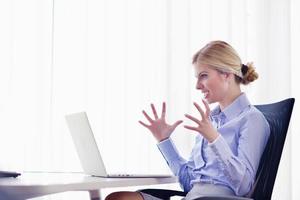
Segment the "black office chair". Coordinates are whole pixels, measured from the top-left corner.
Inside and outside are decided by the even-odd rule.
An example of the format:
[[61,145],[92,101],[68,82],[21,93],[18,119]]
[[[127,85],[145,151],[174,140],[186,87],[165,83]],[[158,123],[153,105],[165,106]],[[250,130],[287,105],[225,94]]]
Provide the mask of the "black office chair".
[[[252,199],[257,200],[270,200],[272,193],[275,180],[281,156],[292,112],[295,99],[294,98],[290,98],[285,100],[275,103],[263,105],[256,105],[255,107],[261,111],[264,115],[268,122],[270,126],[270,136],[268,142],[261,158],[259,167],[256,175],[256,179],[252,190],[246,197],[226,196],[213,196],[201,197],[194,200],[248,200]],[[163,199],[168,200],[173,196],[184,196],[187,194],[181,191],[158,189],[145,189],[140,191]]]

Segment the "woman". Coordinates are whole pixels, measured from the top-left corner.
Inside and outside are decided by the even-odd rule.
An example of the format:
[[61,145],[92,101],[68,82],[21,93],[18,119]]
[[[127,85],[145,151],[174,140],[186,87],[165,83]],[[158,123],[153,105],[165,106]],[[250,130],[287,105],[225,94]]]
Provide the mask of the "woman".
[[[158,142],[158,146],[173,173],[178,176],[179,182],[184,191],[188,192],[184,200],[189,200],[208,195],[229,195],[244,196],[251,191],[261,156],[268,139],[270,132],[269,125],[261,112],[251,105],[245,93],[241,92],[240,83],[245,85],[259,78],[251,62],[246,65],[242,64],[241,60],[237,53],[230,45],[223,41],[212,41],[195,54],[193,58],[193,63],[197,77],[197,81],[196,88],[204,94],[204,100],[202,100],[206,110],[202,110],[198,103],[194,103],[195,108],[197,109],[201,117],[185,114],[186,118],[193,121],[195,126],[184,125],[185,128],[195,132],[197,135],[195,145],[190,157],[187,161],[181,157],[175,147],[170,136],[177,126],[182,123],[181,119],[172,125],[165,122],[166,108],[166,104],[163,102],[162,113],[160,117],[158,115],[153,104],[151,104],[154,119],[149,116],[144,110],[143,113],[150,124],[139,121],[143,126],[149,129]],[[106,199],[108,200],[117,199],[157,200],[158,198],[152,196],[141,192],[118,192],[110,194]],[[218,106],[211,111],[208,104],[217,102]]]

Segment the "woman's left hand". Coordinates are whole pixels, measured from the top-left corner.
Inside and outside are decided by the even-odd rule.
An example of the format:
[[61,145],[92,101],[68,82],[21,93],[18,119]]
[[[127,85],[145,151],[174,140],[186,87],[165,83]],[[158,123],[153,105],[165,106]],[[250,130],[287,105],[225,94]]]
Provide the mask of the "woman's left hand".
[[209,118],[210,114],[210,109],[208,103],[204,100],[201,101],[204,103],[206,109],[205,113],[198,104],[194,102],[194,104],[198,111],[200,112],[202,119],[200,119],[200,120],[188,114],[185,114],[185,117],[195,122],[198,126],[196,127],[185,125],[184,127],[187,129],[195,131],[199,133],[207,140],[211,143],[212,142],[217,138],[219,134],[214,128]]

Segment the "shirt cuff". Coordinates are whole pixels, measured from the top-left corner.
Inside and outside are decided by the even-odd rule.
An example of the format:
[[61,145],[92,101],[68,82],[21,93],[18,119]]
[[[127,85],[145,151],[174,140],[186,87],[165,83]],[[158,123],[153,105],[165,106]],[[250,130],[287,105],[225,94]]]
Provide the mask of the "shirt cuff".
[[180,163],[183,162],[182,158],[181,158],[177,149],[171,138],[169,138],[167,139],[162,141],[157,144],[158,147],[160,151],[168,163],[178,162],[179,161]]

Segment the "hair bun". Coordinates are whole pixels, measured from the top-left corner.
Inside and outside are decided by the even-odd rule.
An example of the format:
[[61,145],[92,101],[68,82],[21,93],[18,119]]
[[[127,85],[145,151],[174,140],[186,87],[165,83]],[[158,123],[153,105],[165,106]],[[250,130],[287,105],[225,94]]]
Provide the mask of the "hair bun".
[[248,69],[248,66],[244,64],[242,64],[241,67],[241,71],[243,76],[247,73]]
[[[258,74],[255,70],[254,65],[253,67],[253,62],[249,62],[251,63],[247,63],[247,65],[242,64],[242,69],[241,69],[243,73],[243,75],[242,84],[246,85],[255,80],[258,79]],[[247,71],[246,69],[247,66]],[[244,73],[245,71],[245,75]]]

